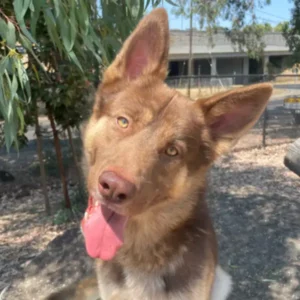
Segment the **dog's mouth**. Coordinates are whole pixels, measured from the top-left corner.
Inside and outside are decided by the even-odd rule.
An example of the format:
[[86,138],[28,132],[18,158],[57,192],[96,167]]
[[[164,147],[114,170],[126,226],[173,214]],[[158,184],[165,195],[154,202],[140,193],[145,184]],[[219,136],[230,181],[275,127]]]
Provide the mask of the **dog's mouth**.
[[119,214],[110,208],[103,204],[95,203],[92,197],[90,196],[87,211],[86,209],[85,215],[81,222],[81,226],[85,240],[86,250],[89,255],[94,258],[99,258],[103,260],[111,260],[115,256],[118,249],[123,245],[124,239],[124,233],[125,227],[128,217]]

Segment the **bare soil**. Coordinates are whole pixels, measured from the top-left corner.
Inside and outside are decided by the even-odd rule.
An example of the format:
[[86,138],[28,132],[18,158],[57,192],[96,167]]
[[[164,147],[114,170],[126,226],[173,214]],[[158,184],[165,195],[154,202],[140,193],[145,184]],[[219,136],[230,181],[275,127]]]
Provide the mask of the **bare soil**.
[[[233,293],[229,299],[235,300],[248,299],[258,299],[283,300],[300,299],[300,178],[284,167],[283,160],[287,147],[291,141],[300,136],[300,128],[293,124],[293,119],[290,113],[279,107],[269,111],[267,134],[267,148],[261,148],[263,119],[261,119],[253,130],[239,142],[233,153],[219,160],[212,169],[209,175],[209,192],[207,197],[211,212],[219,239],[220,261],[223,267],[232,275],[234,282]],[[34,139],[19,155],[13,153],[8,155],[0,151],[0,168],[10,172],[15,178],[14,182],[0,183],[0,299],[10,300],[21,299],[27,300],[42,299],[51,292],[78,280],[83,276],[93,273],[92,261],[87,257],[79,228],[80,214],[72,222],[61,225],[54,225],[54,216],[45,216],[42,193],[36,163]],[[55,173],[48,177],[48,188],[53,213],[58,211],[63,197],[58,177]],[[71,160],[66,165],[71,198],[77,198]],[[53,148],[51,140],[45,142],[46,151]]]
[[[221,263],[232,276],[235,283],[233,293],[230,299],[274,299],[287,300],[300,298],[299,260],[300,256],[300,199],[299,195],[300,179],[284,167],[283,160],[287,144],[271,146],[265,149],[256,149],[236,152],[219,160],[210,172],[208,200],[219,238]],[[77,221],[63,226],[54,226],[52,218],[44,216],[40,187],[29,186],[27,196],[15,197],[18,183],[14,181],[1,197],[0,208],[1,213],[0,224],[0,255],[1,259],[0,274],[0,289],[10,286],[3,299],[41,299],[53,290],[71,283],[92,272],[92,264],[86,254]],[[60,190],[54,182],[49,192],[53,205],[60,196]]]

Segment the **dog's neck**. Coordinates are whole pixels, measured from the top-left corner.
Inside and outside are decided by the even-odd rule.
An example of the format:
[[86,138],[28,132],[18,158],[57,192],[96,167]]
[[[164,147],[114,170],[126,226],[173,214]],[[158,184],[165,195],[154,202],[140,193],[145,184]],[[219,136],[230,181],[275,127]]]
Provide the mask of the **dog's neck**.
[[197,216],[202,209],[202,204],[205,203],[203,193],[199,191],[198,195],[188,196],[184,199],[169,199],[152,207],[145,212],[134,217],[129,220],[128,227],[126,231],[126,234],[131,241],[131,237],[135,240],[140,237],[143,240],[147,237],[151,239],[151,244],[161,241],[168,232],[179,228],[189,220],[198,218]]
[[196,242],[204,245],[210,237],[214,240],[214,234],[212,229],[207,207],[204,197],[204,191],[200,191],[193,197],[188,197],[184,199],[178,199],[171,201],[167,201],[156,206],[144,213],[129,220],[125,232],[125,242],[118,255],[121,261],[127,265],[139,268],[142,264],[144,270],[153,271],[162,270],[166,265],[171,264],[175,257],[183,257],[186,252],[190,251],[190,247]]

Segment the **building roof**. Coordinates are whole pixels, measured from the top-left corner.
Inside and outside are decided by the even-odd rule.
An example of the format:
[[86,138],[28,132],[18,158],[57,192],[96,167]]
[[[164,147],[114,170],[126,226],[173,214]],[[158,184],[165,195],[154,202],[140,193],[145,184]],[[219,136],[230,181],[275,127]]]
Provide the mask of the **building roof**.
[[[213,42],[214,46],[211,48],[208,37],[206,33],[202,31],[194,31],[193,34],[193,48],[192,46],[193,57],[197,58],[213,56],[221,57],[240,56],[247,56],[247,53],[244,51],[240,51],[239,47],[232,44],[224,32],[219,32],[213,35]],[[170,52],[170,59],[174,59],[187,58],[189,53],[189,31],[171,30],[171,42],[169,54]],[[284,38],[281,33],[266,33],[263,39],[266,46],[264,52],[269,55],[286,55],[290,54],[289,49]]]

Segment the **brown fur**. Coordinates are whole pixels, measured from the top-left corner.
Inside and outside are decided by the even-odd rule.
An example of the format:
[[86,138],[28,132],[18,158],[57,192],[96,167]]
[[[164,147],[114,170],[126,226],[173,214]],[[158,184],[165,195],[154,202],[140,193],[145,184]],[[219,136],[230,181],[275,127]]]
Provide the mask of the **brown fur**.
[[[206,172],[216,158],[229,150],[246,131],[253,126],[263,111],[271,94],[272,88],[269,84],[256,85],[220,94],[194,102],[169,87],[163,82],[167,73],[167,58],[169,43],[169,35],[167,15],[164,9],[157,9],[143,19],[125,43],[120,53],[104,74],[102,83],[98,89],[92,115],[85,131],[84,145],[88,167],[87,185],[89,191],[94,197],[98,197],[98,178],[105,171],[114,171],[136,185],[137,191],[134,196],[115,208],[116,211],[129,217],[125,232],[125,241],[114,259],[106,262],[98,261],[97,268],[100,290],[103,300],[114,299],[132,299],[134,287],[130,290],[127,286],[128,277],[142,274],[158,276],[163,286],[162,290],[149,292],[143,299],[210,299],[211,292],[217,260],[217,242],[204,198]],[[121,116],[129,119],[129,126],[125,129],[118,126],[116,119]],[[167,156],[165,151],[168,146],[175,146],[180,153],[174,157]],[[102,293],[106,286],[111,286],[111,291]]]

